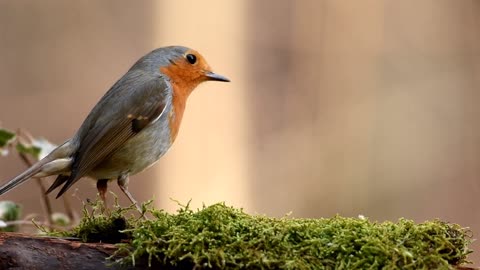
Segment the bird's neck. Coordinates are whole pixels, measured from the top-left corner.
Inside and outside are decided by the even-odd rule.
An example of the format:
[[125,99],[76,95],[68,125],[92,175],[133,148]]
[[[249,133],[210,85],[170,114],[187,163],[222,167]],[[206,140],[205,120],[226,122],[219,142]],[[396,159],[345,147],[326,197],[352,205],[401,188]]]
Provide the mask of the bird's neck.
[[160,71],[168,77],[170,82],[172,86],[172,109],[169,116],[169,121],[171,142],[173,143],[178,133],[185,108],[187,99],[191,93],[198,85],[201,81],[193,77],[189,74],[187,69],[181,67],[181,65],[172,65],[160,68]]
[[187,99],[191,91],[185,91],[184,88],[177,86],[179,85],[172,84],[173,91],[172,96],[172,109],[169,116],[170,136],[171,143],[173,143],[177,136],[185,108]]
[[177,64],[159,68],[160,71],[167,76],[173,88],[174,94],[177,94],[177,96],[187,98],[190,94],[202,81],[202,77],[195,73],[190,70],[182,64]]

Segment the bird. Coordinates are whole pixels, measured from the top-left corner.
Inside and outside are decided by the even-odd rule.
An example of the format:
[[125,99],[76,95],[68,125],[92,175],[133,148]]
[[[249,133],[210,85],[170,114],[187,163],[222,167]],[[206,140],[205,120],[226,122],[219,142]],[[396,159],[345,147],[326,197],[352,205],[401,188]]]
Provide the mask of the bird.
[[61,186],[56,198],[60,197],[80,179],[86,177],[96,180],[96,186],[100,197],[105,205],[108,182],[116,180],[120,189],[132,203],[141,211],[136,201],[128,190],[129,176],[134,175],[153,165],[167,152],[174,142],[178,134],[188,97],[199,84],[208,81],[231,82],[228,78],[213,72],[206,60],[198,51],[182,46],[169,46],[156,49],[140,58],[104,95],[92,109],[75,134],[25,171],[0,186],[0,196],[25,182],[33,177],[38,178],[54,175],[58,176],[45,193],[47,194]]

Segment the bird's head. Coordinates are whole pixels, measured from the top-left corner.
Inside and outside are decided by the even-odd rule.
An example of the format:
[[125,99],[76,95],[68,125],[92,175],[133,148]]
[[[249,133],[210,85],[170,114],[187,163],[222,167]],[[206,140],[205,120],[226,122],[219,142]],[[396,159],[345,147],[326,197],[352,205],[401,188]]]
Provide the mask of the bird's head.
[[202,55],[198,52],[190,48],[179,46],[170,46],[157,49],[151,52],[138,61],[134,66],[140,66],[153,72],[160,72],[163,76],[167,76],[171,83],[181,87],[187,91],[190,92],[201,83],[207,81],[214,81],[229,82],[229,79],[221,75],[214,73]]

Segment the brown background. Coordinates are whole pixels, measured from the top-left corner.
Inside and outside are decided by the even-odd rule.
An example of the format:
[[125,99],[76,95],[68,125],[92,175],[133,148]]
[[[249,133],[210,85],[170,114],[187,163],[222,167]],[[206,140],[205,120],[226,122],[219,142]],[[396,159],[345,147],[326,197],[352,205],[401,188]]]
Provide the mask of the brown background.
[[[156,166],[131,179],[131,190],[141,202],[154,197],[157,206],[173,211],[177,207],[170,197],[186,203],[190,198],[195,207],[220,201],[245,209],[249,212],[280,216],[290,211],[297,217],[328,217],[337,213],[348,216],[364,215],[374,220],[396,220],[402,216],[420,221],[438,218],[470,227],[477,238],[480,231],[480,212],[477,207],[480,190],[480,93],[479,89],[480,55],[480,2],[448,0],[411,1],[273,1],[104,1],[100,2],[28,1],[5,1],[0,1],[0,121],[7,128],[23,128],[59,144],[72,135],[98,99],[139,57],[157,47],[175,44],[185,45],[201,51],[217,72],[233,79],[231,84],[211,83],[203,85],[191,96],[180,134],[174,147]],[[1,198],[22,202],[25,213],[41,212],[38,189],[34,183],[28,183]],[[0,179],[8,179],[25,168],[15,155],[0,159]],[[95,198],[94,182],[83,180],[73,188],[75,208],[80,209],[80,199]],[[57,210],[62,212],[61,201],[55,201]],[[112,190],[118,194],[118,188],[112,184]],[[479,254],[471,257],[478,262]]]

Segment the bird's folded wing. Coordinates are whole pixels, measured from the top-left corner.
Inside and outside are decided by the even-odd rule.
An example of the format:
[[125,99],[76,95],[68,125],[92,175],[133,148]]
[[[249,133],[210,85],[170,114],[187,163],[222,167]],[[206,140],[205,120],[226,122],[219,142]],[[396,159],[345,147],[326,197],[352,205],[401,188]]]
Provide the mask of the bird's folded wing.
[[72,165],[72,172],[69,178],[57,196],[61,196],[67,189],[82,177],[126,143],[129,139],[137,134],[154,121],[160,118],[166,107],[166,95],[169,85],[165,81],[160,78],[149,80],[132,80],[132,84],[127,80],[123,83],[117,83],[107,94],[110,98],[103,98],[92,112],[99,115],[88,116],[96,122],[88,127],[81,126],[89,129],[86,131],[78,131],[84,135],[80,138],[80,144]]

